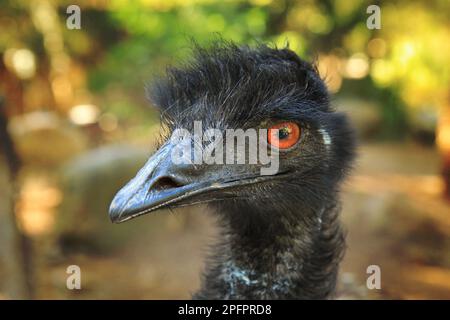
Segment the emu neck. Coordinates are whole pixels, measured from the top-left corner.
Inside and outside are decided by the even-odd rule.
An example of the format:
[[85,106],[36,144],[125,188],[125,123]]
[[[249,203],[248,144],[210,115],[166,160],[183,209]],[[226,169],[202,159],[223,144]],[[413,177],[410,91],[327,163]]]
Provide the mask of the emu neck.
[[298,212],[287,213],[284,209],[276,209],[269,206],[256,208],[244,203],[228,204],[219,208],[223,230],[223,241],[218,246],[212,259],[214,263],[206,273],[202,290],[198,293],[197,298],[225,299],[321,299],[328,298],[334,290],[338,268],[344,245],[344,241],[337,217],[337,211],[334,203],[326,205],[322,204],[316,208],[298,208]]

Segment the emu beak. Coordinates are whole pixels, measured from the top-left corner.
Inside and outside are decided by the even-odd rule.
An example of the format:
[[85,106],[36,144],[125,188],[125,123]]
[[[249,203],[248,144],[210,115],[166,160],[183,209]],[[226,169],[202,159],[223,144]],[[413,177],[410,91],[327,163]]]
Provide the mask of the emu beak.
[[109,209],[109,216],[113,223],[120,223],[167,206],[185,205],[199,200],[196,195],[203,194],[208,191],[220,189],[233,184],[227,183],[217,183],[221,180],[222,170],[207,169],[192,164],[180,165],[173,163],[171,157],[171,151],[174,145],[167,143],[160,148],[147,162],[134,178],[130,181],[117,193],[112,202]]
[[[109,208],[110,219],[115,223],[120,223],[162,208],[193,204],[199,202],[208,202],[214,200],[213,191],[218,191],[269,180],[282,176],[282,173],[271,176],[261,176],[258,166],[254,168],[234,166],[224,168],[223,165],[210,165],[176,164],[172,162],[171,151],[175,145],[169,142],[163,145],[147,162],[134,178],[129,182],[116,194]],[[220,192],[220,199],[223,199],[236,196],[229,192]]]
[[115,196],[109,208],[109,215],[112,222],[117,223],[123,222],[163,207],[183,198],[187,197],[202,188],[202,184],[191,181],[190,176],[181,170],[173,170],[177,168],[172,163],[170,155],[172,144],[165,144],[149,159],[132,180],[127,183]]

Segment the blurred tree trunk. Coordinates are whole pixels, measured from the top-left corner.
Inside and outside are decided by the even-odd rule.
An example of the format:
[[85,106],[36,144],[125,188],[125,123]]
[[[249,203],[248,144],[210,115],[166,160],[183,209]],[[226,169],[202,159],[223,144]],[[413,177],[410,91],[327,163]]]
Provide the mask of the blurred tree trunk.
[[436,143],[441,155],[442,159],[442,170],[441,172],[444,183],[444,196],[446,200],[450,201],[450,108],[443,111],[439,118],[438,124],[436,130]]
[[17,299],[25,299],[30,297],[30,287],[26,271],[24,249],[24,239],[17,227],[14,211],[15,188],[14,179],[19,163],[13,148],[12,142],[7,131],[7,121],[2,102],[0,99],[0,199],[0,292],[6,294],[6,298]]

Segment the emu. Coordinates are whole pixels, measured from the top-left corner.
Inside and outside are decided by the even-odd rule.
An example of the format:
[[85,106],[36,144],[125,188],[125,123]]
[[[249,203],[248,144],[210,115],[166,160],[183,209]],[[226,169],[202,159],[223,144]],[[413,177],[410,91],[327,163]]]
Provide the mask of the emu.
[[[334,297],[339,264],[343,256],[345,245],[345,237],[339,219],[340,206],[338,194],[340,185],[351,167],[355,147],[353,131],[344,115],[331,109],[329,92],[313,64],[304,61],[288,48],[279,49],[260,44],[254,47],[238,45],[222,41],[205,48],[196,46],[192,61],[180,67],[168,69],[166,76],[159,79],[148,90],[151,101],[161,110],[161,118],[166,134],[160,147],[131,181],[118,192],[111,204],[109,213],[112,221],[118,223],[160,209],[207,203],[217,217],[221,231],[219,242],[212,249],[212,254],[206,266],[200,291],[193,295],[193,299],[328,299]],[[192,129],[194,121],[202,120],[204,126],[225,130],[229,128],[268,128],[268,147],[273,144],[279,152],[279,170],[271,175],[260,175],[259,164],[218,165],[185,163],[176,165],[171,161],[170,152],[175,146],[169,137],[176,128]]]

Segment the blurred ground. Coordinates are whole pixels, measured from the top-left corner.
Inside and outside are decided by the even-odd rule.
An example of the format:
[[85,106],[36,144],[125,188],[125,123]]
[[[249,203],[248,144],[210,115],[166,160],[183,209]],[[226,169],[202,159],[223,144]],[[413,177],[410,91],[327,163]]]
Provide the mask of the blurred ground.
[[[412,299],[418,298],[437,299],[450,299],[450,241],[449,204],[441,200],[442,184],[436,170],[439,166],[439,159],[435,150],[412,144],[370,144],[361,147],[359,159],[352,177],[345,185],[343,194],[344,208],[342,218],[348,232],[348,248],[341,270],[341,281],[351,287],[350,293],[344,294],[343,298]],[[39,250],[35,255],[41,257],[36,263],[37,298],[43,299],[50,298],[63,299],[67,298],[158,299],[176,299],[189,298],[199,285],[199,278],[208,244],[213,241],[215,233],[213,219],[201,206],[171,213],[166,211],[129,222],[135,231],[114,254],[86,253],[81,250],[62,254],[51,249],[51,240],[40,239],[45,243],[34,246]],[[82,271],[82,291],[70,291],[65,288],[66,269],[69,264],[78,264]],[[382,289],[369,291],[365,287],[367,266],[373,264],[381,267]],[[109,224],[105,207],[104,223]],[[127,224],[112,226],[116,228],[123,228]]]
[[439,159],[433,150],[415,145],[384,144],[363,146],[360,151],[360,157],[354,175],[346,185],[343,197],[344,204],[343,219],[348,231],[348,249],[341,271],[350,273],[364,286],[367,266],[374,264],[380,266],[382,275],[382,290],[376,292],[371,291],[369,297],[376,298],[421,299],[450,299],[450,226],[448,220],[449,204],[442,200],[441,194],[443,186],[442,182],[435,172],[439,165]]

